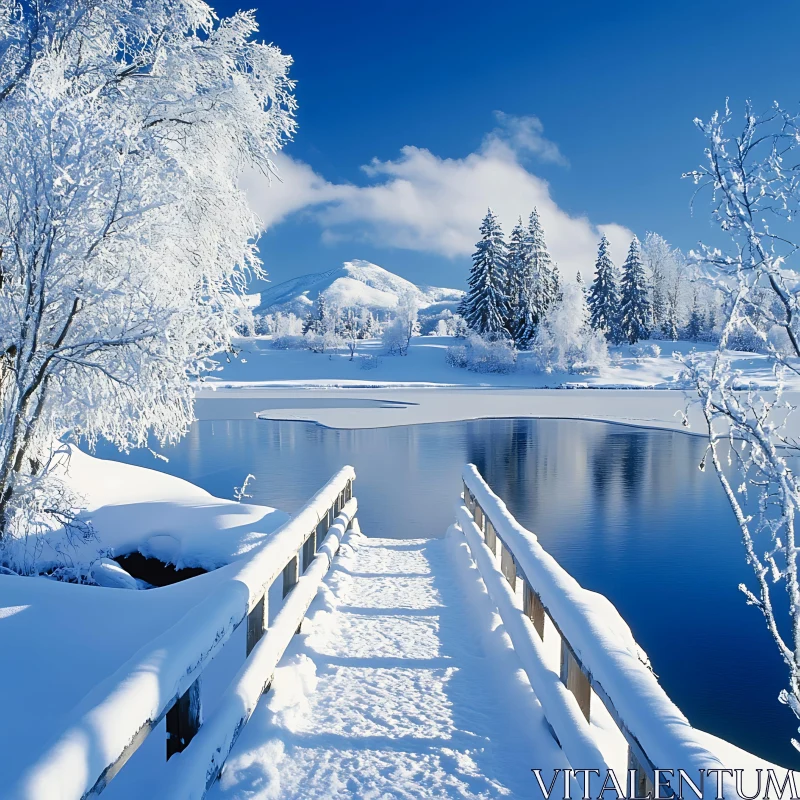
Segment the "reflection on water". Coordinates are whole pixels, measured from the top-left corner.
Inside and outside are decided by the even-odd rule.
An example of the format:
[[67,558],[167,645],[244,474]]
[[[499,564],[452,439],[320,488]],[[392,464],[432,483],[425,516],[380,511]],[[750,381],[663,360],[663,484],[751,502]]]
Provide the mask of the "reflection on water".
[[[169,463],[155,461],[148,453],[136,452],[125,459],[189,479],[217,495],[229,497],[249,472],[256,476],[251,499],[295,512],[343,463],[355,465],[361,525],[367,535],[401,537],[441,536],[451,522],[460,487],[460,469],[467,460],[473,462],[523,525],[536,532],[544,546],[586,587],[603,593],[614,602],[649,655],[665,689],[694,724],[781,764],[800,766],[800,760],[787,741],[794,732],[790,711],[777,703],[785,672],[756,609],[747,607],[736,586],[750,577],[735,522],[714,474],[698,470],[704,441],[678,433],[636,429],[611,424],[554,420],[494,420],[349,431],[332,430],[305,423],[247,420],[197,423],[177,448],[168,448]],[[105,449],[99,455],[120,457]]]

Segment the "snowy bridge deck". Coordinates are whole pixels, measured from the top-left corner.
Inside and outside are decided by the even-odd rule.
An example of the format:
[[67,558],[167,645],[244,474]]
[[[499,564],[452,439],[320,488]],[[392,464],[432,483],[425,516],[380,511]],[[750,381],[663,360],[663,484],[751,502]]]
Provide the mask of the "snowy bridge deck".
[[[652,787],[654,765],[685,769],[696,781],[700,770],[723,767],[710,737],[695,730],[663,692],[626,624],[606,598],[581,588],[514,519],[471,465],[464,469],[464,492],[456,507],[456,522],[444,539],[381,539],[381,531],[359,532],[353,468],[345,467],[228,580],[87,697],[78,708],[73,722],[25,773],[10,796],[22,798],[81,798],[101,793],[123,798],[127,774],[110,784],[142,742],[166,718],[168,760],[148,794],[169,799],[212,797],[530,797],[539,795],[531,769],[540,768],[547,782],[555,769],[612,769],[641,793]],[[203,672],[217,654],[236,645],[232,634],[242,623],[247,659],[204,720]],[[277,602],[279,609],[270,621],[267,601]]]

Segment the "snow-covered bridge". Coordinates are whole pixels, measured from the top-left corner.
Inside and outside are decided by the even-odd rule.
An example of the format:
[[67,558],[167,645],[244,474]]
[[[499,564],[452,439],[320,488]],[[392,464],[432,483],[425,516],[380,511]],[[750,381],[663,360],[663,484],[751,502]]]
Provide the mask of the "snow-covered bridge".
[[[444,538],[379,538],[392,531],[359,531],[353,469],[345,467],[226,580],[83,700],[66,729],[50,743],[10,792],[14,798],[80,798],[106,791],[109,797],[142,796],[133,771],[154,773],[152,764],[127,762],[165,719],[168,763],[161,754],[157,781],[147,792],[164,798],[239,797],[538,797],[537,768],[548,786],[556,770],[609,770],[641,794],[652,788],[655,767],[685,770],[696,783],[701,770],[718,769],[735,748],[693,728],[662,690],[625,622],[606,598],[581,588],[540,546],[535,535],[520,526],[471,465],[466,466],[462,497],[453,497],[455,521]],[[244,665],[205,709],[204,682],[215,665],[238,644]]]

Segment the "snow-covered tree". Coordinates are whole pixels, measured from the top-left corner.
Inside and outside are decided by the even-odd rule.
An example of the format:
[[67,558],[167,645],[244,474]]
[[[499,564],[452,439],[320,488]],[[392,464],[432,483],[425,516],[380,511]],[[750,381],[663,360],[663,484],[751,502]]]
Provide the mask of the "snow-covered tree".
[[546,243],[544,231],[536,208],[530,215],[525,237],[522,261],[522,276],[517,311],[515,315],[514,337],[519,349],[529,349],[533,342],[539,325],[550,307],[558,296],[560,281],[557,268],[552,262]]
[[534,284],[532,295],[532,302],[539,319],[543,318],[553,303],[558,299],[560,292],[560,277],[557,265],[552,260],[546,243],[545,234],[537,209],[535,207],[529,218],[528,235],[532,273]]
[[687,291],[687,282],[685,258],[678,248],[673,248],[660,234],[648,232],[641,247],[643,261],[650,276],[652,312],[651,318],[652,330],[661,332],[666,338],[674,340],[678,339],[678,333],[690,311],[691,293]]
[[627,257],[623,267],[620,288],[620,304],[619,323],[621,336],[631,344],[649,337],[650,332],[651,310],[645,271],[640,252],[639,238],[634,237],[631,243]]
[[383,333],[383,344],[389,354],[407,356],[412,337],[419,334],[418,310],[419,306],[417,297],[411,291],[402,293],[398,299],[398,303],[396,315],[389,325],[387,325]]
[[688,321],[686,331],[686,338],[692,341],[698,341],[702,336],[704,328],[704,322],[698,299],[698,293],[696,289],[693,296],[693,302]]
[[512,339],[516,339],[520,315],[520,304],[523,283],[528,270],[529,254],[526,238],[526,231],[520,216],[509,238],[506,271],[506,285],[505,292],[507,303],[508,315],[506,321],[506,330]]
[[669,275],[668,275],[673,257],[672,249],[664,238],[655,232],[648,232],[641,246],[642,258],[649,273],[651,292],[651,321],[653,329],[659,329],[665,322],[667,315],[667,296]]
[[620,302],[618,290],[616,270],[609,254],[609,243],[607,237],[603,234],[598,249],[598,254],[595,267],[595,276],[587,299],[590,315],[590,324],[593,329],[603,334],[608,340],[616,343],[620,340],[619,325]]
[[53,443],[68,430],[94,443],[101,435],[120,447],[145,445],[150,435],[165,443],[185,434],[194,416],[192,379],[215,367],[210,356],[231,346],[231,332],[248,274],[262,273],[254,240],[259,228],[238,180],[245,166],[270,173],[272,155],[294,131],[292,83],[286,75],[292,61],[274,46],[255,43],[256,22],[251,12],[219,20],[202,0],[58,0],[5,4],[0,52],[0,339],[0,535],[6,536],[47,515],[48,504],[29,502],[32,488],[44,490]]
[[[726,104],[725,113],[715,113],[708,122],[695,120],[706,140],[705,165],[686,176],[711,190],[712,216],[731,240],[728,252],[706,247],[691,255],[725,298],[725,316],[718,348],[712,359],[695,354],[685,359],[686,373],[695,384],[707,429],[709,445],[706,459],[710,457],[739,526],[747,559],[754,572],[754,588],[739,585],[748,603],[760,611],[787,670],[787,684],[778,697],[800,720],[800,570],[798,566],[797,516],[800,505],[800,485],[795,466],[800,448],[785,428],[793,407],[783,399],[784,375],[800,373],[800,347],[797,318],[800,308],[797,256],[800,244],[793,230],[800,206],[800,114],[787,112],[775,104],[767,114],[757,115],[747,103],[743,126],[734,137],[727,131],[733,118]],[[773,391],[739,390],[740,380],[727,355],[728,345],[741,330],[750,330],[762,343],[772,365],[777,388]],[[788,603],[772,596],[778,591],[785,592]],[[754,321],[761,316],[768,318],[766,326]],[[776,343],[776,331],[782,333],[782,344]]]
[[589,314],[586,297],[583,287],[576,282],[562,285],[559,297],[549,310],[538,330],[536,340],[536,349],[543,367],[548,370],[555,369],[572,372],[581,369],[594,369],[606,363],[608,358],[607,345],[603,333],[594,330],[588,322]]
[[482,335],[503,336],[508,315],[508,300],[505,294],[506,283],[507,250],[498,218],[490,207],[480,227],[481,238],[472,257],[473,263],[469,278],[469,286],[464,303],[464,317],[470,329]]
[[372,338],[375,332],[375,326],[373,314],[369,309],[362,307],[359,316],[359,337],[362,339],[368,339]]
[[350,361],[353,360],[357,349],[359,340],[361,339],[359,322],[353,309],[346,309],[343,315],[342,328],[342,335],[346,345],[350,354]]

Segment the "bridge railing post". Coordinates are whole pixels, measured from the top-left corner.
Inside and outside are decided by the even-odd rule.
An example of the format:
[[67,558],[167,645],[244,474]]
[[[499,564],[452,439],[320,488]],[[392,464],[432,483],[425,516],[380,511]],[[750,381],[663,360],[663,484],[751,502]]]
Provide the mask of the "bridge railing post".
[[[513,591],[516,591],[516,564],[513,556],[501,539],[500,543],[501,563],[501,571],[506,578]],[[491,525],[487,518],[487,526]]]
[[167,761],[176,753],[180,753],[187,747],[198,731],[202,723],[202,710],[200,684],[199,676],[181,697],[180,696],[166,714],[166,725],[167,739],[166,743]]
[[532,588],[526,579],[523,577],[523,607],[524,613],[528,616],[532,623],[540,638],[544,641],[545,611],[538,594]]
[[483,510],[476,500],[474,504],[474,509],[473,516],[476,524],[482,533],[484,533],[484,516]]
[[590,717],[591,693],[591,685],[580,664],[568,643],[562,636],[561,641],[561,663],[560,674],[561,680],[570,692],[574,695],[583,714],[588,721]]
[[487,516],[485,526],[485,542],[491,551],[493,555],[496,555],[497,543],[497,538],[495,529],[490,519]]

